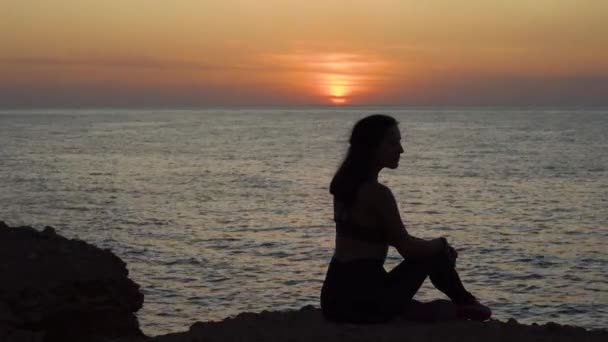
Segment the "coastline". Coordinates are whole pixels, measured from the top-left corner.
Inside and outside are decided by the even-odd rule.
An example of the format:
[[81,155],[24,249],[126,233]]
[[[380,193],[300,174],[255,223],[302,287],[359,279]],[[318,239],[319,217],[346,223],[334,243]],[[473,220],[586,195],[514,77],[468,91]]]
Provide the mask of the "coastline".
[[152,341],[165,342],[198,341],[436,341],[547,341],[604,341],[608,340],[608,329],[589,329],[550,322],[545,324],[521,324],[512,318],[505,322],[492,319],[484,322],[470,321],[453,321],[430,323],[422,323],[396,319],[388,323],[371,325],[337,324],[325,320],[319,308],[307,305],[299,310],[247,312],[215,322],[198,322],[193,324],[188,331],[148,337],[142,333],[135,313],[142,307],[144,300],[140,286],[129,278],[127,265],[110,251],[76,239],[68,239],[56,233],[52,226],[39,231],[31,227],[10,227],[0,220],[0,255],[3,259],[0,276],[3,281],[0,285],[0,341]]

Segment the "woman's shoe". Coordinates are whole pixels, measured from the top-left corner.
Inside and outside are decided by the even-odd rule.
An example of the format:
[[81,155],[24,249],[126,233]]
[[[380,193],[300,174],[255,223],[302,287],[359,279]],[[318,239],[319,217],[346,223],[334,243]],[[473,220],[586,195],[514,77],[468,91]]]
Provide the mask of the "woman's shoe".
[[459,319],[469,319],[479,321],[485,321],[491,317],[492,313],[490,308],[482,304],[478,300],[474,300],[468,303],[458,304],[457,315]]

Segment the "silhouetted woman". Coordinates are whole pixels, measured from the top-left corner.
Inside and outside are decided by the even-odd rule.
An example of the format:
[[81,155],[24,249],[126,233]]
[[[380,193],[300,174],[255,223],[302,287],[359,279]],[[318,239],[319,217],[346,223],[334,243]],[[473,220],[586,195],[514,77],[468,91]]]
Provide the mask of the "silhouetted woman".
[[[334,220],[336,224],[335,250],[321,292],[321,305],[324,316],[331,321],[358,323],[375,323],[384,322],[398,316],[408,319],[431,321],[453,319],[466,319],[485,320],[491,316],[491,310],[478,302],[474,296],[465,289],[455,269],[456,251],[447,242],[445,238],[426,240],[414,237],[408,233],[401,219],[396,200],[388,187],[378,182],[378,174],[385,167],[396,169],[399,164],[400,154],[404,152],[397,120],[387,115],[372,115],[359,120],[353,128],[347,156],[331,181],[330,192],[334,197]],[[428,303],[417,302],[413,297],[428,276],[435,287],[447,295],[452,301],[438,300]],[[395,247],[404,260],[390,272],[386,272],[383,266],[390,245]]]

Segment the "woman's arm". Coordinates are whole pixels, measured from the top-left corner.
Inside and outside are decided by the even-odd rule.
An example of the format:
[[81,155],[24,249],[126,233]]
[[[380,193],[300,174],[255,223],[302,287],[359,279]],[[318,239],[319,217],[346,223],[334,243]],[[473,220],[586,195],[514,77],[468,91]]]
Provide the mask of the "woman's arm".
[[426,240],[409,235],[401,218],[396,201],[391,191],[388,187],[380,184],[375,184],[366,190],[370,192],[369,196],[373,198],[372,203],[374,210],[379,216],[383,227],[386,231],[388,236],[389,244],[395,247],[400,254],[404,257],[425,257],[432,256],[447,250],[448,246],[445,238]]

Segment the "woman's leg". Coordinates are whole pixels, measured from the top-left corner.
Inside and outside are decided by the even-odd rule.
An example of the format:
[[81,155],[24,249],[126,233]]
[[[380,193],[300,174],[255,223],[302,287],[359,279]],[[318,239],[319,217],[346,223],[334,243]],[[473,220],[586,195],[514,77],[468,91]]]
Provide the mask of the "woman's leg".
[[385,294],[385,302],[387,307],[391,307],[393,311],[399,316],[407,320],[411,320],[428,322],[455,319],[456,315],[455,305],[446,300],[441,300],[425,303],[412,299],[421,286],[424,281],[431,271],[431,266],[428,261],[408,259],[403,261],[396,267],[387,274],[387,288]]
[[382,294],[384,294],[383,287],[386,276],[386,272],[383,267],[383,260],[361,260],[346,262],[339,262],[332,259],[327,272],[321,291],[321,308],[324,315],[328,320],[336,322],[345,322],[361,324],[380,323],[385,322],[398,315],[402,310],[396,311],[396,307],[384,304],[390,303],[383,300]]
[[[425,320],[466,319],[485,320],[491,316],[491,310],[479,303],[473,295],[465,289],[454,267],[445,254],[433,258],[405,260],[387,274],[387,303],[393,303],[401,306],[404,318]],[[422,284],[427,275],[429,276],[434,286],[445,294],[451,299],[452,303],[439,302],[423,303],[411,300]]]
[[419,289],[428,275],[433,285],[439,290],[446,294],[454,303],[459,304],[464,303],[474,298],[464,287],[460,279],[456,270],[445,255],[437,255],[439,256],[421,259],[406,259],[388,273],[387,282],[392,294],[398,293],[399,300],[406,302],[412,299],[415,294]]
[[455,268],[455,265],[451,263],[445,255],[440,255],[431,262],[431,266],[429,276],[432,283],[437,289],[444,293],[456,304],[464,304],[475,300],[475,297],[469,292],[465,288]]

